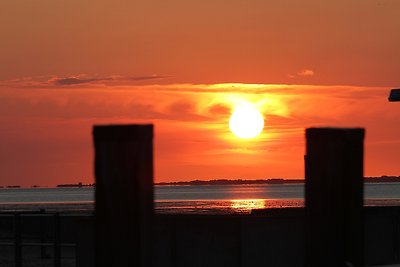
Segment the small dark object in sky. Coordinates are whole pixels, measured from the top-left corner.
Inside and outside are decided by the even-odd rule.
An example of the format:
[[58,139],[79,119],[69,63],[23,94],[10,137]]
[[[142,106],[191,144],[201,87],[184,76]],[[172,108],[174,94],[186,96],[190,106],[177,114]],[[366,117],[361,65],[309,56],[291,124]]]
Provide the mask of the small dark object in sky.
[[388,99],[391,102],[400,101],[400,89],[392,89],[390,93],[390,95]]

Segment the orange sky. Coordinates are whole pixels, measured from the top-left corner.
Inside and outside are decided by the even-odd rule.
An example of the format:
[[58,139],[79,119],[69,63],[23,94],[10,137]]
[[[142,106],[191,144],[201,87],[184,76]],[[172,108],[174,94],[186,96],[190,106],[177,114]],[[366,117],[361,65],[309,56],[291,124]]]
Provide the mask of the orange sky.
[[[365,127],[367,131],[365,175],[400,175],[400,129],[399,124],[400,104],[387,102],[389,88],[399,87],[400,67],[400,0],[353,1],[242,1],[236,0],[228,1],[95,1],[24,1],[4,0],[0,5],[0,184],[45,185],[93,180],[93,158],[91,128],[93,124],[151,122],[155,123],[155,165],[156,181],[224,178],[265,178],[274,177],[303,178],[304,128],[312,126],[328,126]],[[243,100],[258,104],[264,116],[266,127],[260,137],[246,142],[237,138],[229,132],[228,119],[236,102]]]

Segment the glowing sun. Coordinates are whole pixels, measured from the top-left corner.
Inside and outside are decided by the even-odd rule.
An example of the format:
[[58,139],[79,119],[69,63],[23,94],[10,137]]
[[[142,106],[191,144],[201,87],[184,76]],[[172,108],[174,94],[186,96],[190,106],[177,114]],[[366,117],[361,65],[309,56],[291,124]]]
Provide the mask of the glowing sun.
[[255,137],[261,133],[264,127],[264,119],[261,113],[257,110],[251,107],[243,106],[245,107],[236,107],[230,118],[229,122],[229,126],[232,133],[238,137],[247,139]]

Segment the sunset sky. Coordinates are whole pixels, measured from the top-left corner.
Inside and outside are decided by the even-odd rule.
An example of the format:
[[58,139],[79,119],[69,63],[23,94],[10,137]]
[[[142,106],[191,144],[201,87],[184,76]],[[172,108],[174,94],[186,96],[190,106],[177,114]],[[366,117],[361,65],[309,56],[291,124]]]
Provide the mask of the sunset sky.
[[[198,1],[158,0],[132,1],[32,0],[1,0],[0,5],[0,185],[20,184],[24,186],[82,182],[93,183],[93,148],[91,132],[93,124],[155,123],[155,182],[216,178],[243,179],[276,178],[304,178],[305,128],[315,126],[366,127],[365,158],[365,176],[400,175],[400,103],[389,103],[387,99],[390,89],[400,87],[400,0],[308,1],[288,0],[272,1],[264,0]],[[234,136],[227,125],[234,107],[244,102],[251,103],[265,116],[265,128],[257,138],[245,140]]]

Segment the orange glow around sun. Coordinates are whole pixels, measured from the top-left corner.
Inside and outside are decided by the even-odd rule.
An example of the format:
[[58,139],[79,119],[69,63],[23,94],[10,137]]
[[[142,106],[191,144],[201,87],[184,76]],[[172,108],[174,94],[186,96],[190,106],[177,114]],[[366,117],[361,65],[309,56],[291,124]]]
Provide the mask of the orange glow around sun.
[[[193,180],[198,179],[257,179],[274,177],[291,178],[304,178],[304,128],[331,125],[342,127],[364,126],[368,131],[366,142],[366,176],[398,174],[400,170],[398,160],[400,129],[398,125],[398,106],[380,100],[387,98],[387,88],[375,87],[250,84],[209,84],[133,85],[129,86],[114,84],[107,80],[103,88],[96,83],[70,89],[64,87],[56,89],[46,83],[37,90],[17,90],[0,85],[0,96],[12,105],[0,105],[0,115],[2,139],[0,155],[6,160],[2,166],[3,179],[0,184],[19,184],[30,187],[33,180],[40,185],[75,183],[78,176],[83,183],[92,183],[92,149],[90,132],[93,124],[110,124],[151,123],[155,124],[154,152],[156,182]],[[23,82],[21,88],[32,86],[33,81]],[[15,168],[23,161],[27,168]],[[53,180],[45,177],[60,177]],[[240,133],[235,135],[236,127]],[[253,130],[246,133],[248,127]],[[364,97],[359,99],[360,92]]]

